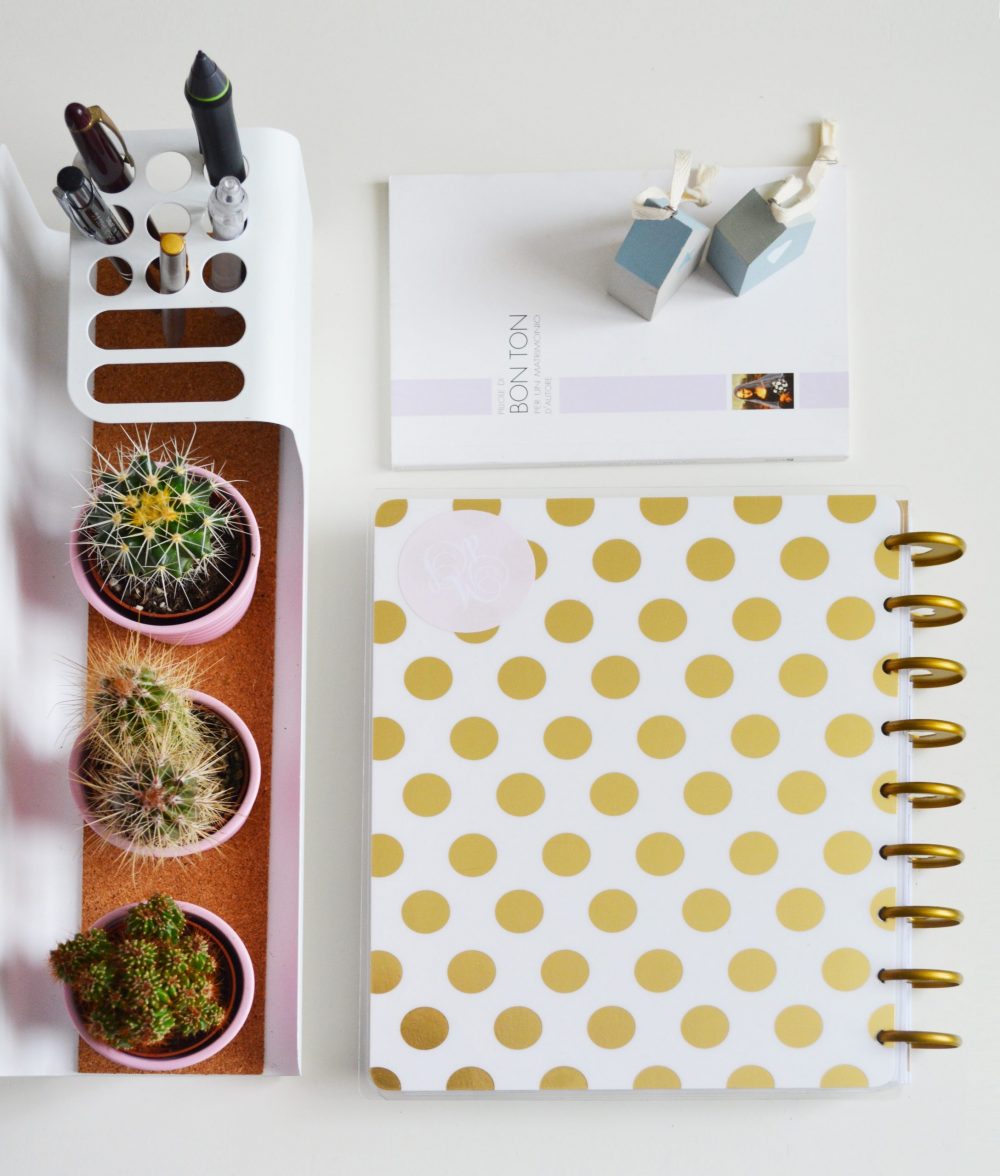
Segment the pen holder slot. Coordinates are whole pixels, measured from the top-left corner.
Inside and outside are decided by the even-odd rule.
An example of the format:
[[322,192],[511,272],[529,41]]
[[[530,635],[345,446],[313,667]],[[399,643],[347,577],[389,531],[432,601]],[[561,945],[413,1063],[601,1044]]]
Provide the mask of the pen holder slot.
[[[160,263],[159,258],[154,258],[146,268],[146,282],[150,289],[159,294],[165,293],[161,290],[161,284]],[[190,269],[188,268],[185,273],[185,287],[190,277]],[[174,291],[172,292],[167,292],[165,296],[173,297],[181,291]]]
[[91,269],[89,277],[92,288],[104,297],[112,297],[122,294],[128,289],[133,277],[132,267],[126,259],[117,256],[101,258]]
[[154,241],[159,242],[161,236],[166,233],[176,233],[186,237],[190,232],[193,218],[191,212],[184,206],[175,202],[159,202],[149,213],[146,218],[146,231]]
[[154,310],[110,310],[99,313],[91,323],[91,337],[97,346],[103,350],[159,349],[171,346],[186,348],[219,348],[233,346],[245,335],[246,324],[242,314],[231,307],[197,307],[181,311],[184,317],[181,336],[177,342],[169,344],[164,334],[161,313]]
[[[214,237],[205,213],[211,189],[193,131],[132,131],[127,142],[136,162],[136,178],[128,189],[114,195],[136,229],[126,241],[109,247],[74,234],[70,240],[68,383],[70,395],[81,411],[102,421],[128,423],[136,419],[135,405],[151,406],[139,418],[153,421],[246,419],[302,426],[306,399],[289,399],[286,389],[307,379],[310,308],[311,220],[299,145],[291,135],[271,129],[240,129],[245,152],[255,163],[245,182],[250,211],[244,231],[232,241]],[[159,292],[158,236],[165,231],[184,231],[188,266],[185,287],[169,296]],[[228,402],[225,412],[210,406]]]
[[[249,178],[250,172],[250,164],[245,154],[243,157],[243,169],[245,178]],[[207,165],[203,163],[199,160],[202,175],[207,183],[209,179]],[[246,140],[246,134],[241,131],[241,140]]]
[[[171,363],[112,363],[100,365],[92,372],[87,382],[87,392],[98,404],[126,406],[168,404],[192,405],[202,402],[216,403],[234,400],[245,387],[244,372],[231,362],[175,362]],[[215,410],[211,417],[222,419],[224,415]],[[195,415],[189,407],[188,417]]]
[[202,279],[208,288],[219,293],[227,293],[242,286],[246,278],[247,272],[246,265],[237,253],[220,251],[206,262],[202,272]]
[[153,191],[165,194],[173,193],[185,187],[190,180],[192,173],[192,165],[187,156],[177,151],[164,151],[153,155],[146,164],[145,173],[146,182]]

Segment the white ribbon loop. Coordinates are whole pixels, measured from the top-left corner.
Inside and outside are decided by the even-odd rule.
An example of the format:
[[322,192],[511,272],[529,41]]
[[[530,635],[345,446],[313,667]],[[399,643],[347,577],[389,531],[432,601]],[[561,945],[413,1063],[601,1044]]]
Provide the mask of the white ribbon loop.
[[664,220],[672,218],[682,203],[688,202],[703,207],[711,201],[706,191],[719,169],[713,165],[700,165],[692,169],[692,152],[688,150],[675,151],[674,168],[669,193],[660,187],[651,187],[643,190],[633,199],[632,214],[634,220]]
[[787,225],[813,210],[818,203],[820,185],[829,167],[839,163],[839,153],[836,146],[837,123],[823,119],[819,129],[820,141],[818,150],[804,180],[797,176],[790,176],[784,180],[769,202],[772,215],[779,224]]
[[686,201],[694,203],[699,207],[703,207],[709,204],[711,199],[707,191],[720,170],[717,165],[700,165],[693,170],[684,198]]

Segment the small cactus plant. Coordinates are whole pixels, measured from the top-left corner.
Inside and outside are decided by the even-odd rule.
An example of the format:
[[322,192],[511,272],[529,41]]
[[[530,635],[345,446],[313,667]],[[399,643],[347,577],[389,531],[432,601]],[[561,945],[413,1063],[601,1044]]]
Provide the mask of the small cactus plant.
[[203,734],[202,727],[187,696],[195,678],[195,659],[190,657],[181,659],[173,658],[161,647],[133,636],[124,640],[114,640],[109,647],[95,655],[88,670],[86,711],[103,737],[119,747],[134,747],[161,737],[171,728],[180,742],[196,742]]
[[169,733],[158,743],[121,750],[94,733],[89,742],[86,784],[90,810],[104,833],[124,841],[134,848],[161,850],[194,846],[219,828],[234,810],[225,782],[226,754],[207,742],[201,747],[180,743]]
[[192,704],[188,694],[195,667],[194,659],[174,660],[159,646],[136,637],[116,642],[94,658],[88,675],[83,754],[79,771],[89,811],[103,834],[141,850],[168,850],[193,846],[218,829],[234,811],[233,796],[227,780],[231,738]]
[[108,458],[98,453],[88,502],[76,536],[82,556],[107,584],[120,585],[148,609],[155,588],[171,602],[179,592],[185,593],[212,573],[224,569],[233,536],[247,528],[241,513],[233,501],[218,493],[213,482],[192,468],[206,464],[192,458],[190,450],[171,443],[154,448],[147,437],[135,439]]
[[131,908],[118,928],[83,931],[54,949],[49,956],[53,976],[70,987],[88,1032],[113,1048],[132,1053],[150,1052],[167,1043],[179,1043],[203,1037],[219,1026],[226,1015],[219,1002],[219,960],[206,936],[191,924],[171,897],[159,893]]

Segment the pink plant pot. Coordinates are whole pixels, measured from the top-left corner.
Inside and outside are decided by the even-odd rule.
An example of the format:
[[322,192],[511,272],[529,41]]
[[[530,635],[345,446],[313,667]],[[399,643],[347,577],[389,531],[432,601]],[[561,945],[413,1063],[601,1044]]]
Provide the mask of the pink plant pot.
[[[255,976],[252,962],[243,941],[233,928],[219,916],[197,905],[180,901],[176,904],[190,919],[201,924],[216,941],[226,958],[234,976],[234,993],[231,1011],[223,1027],[212,1034],[204,1044],[170,1056],[139,1055],[115,1049],[91,1035],[84,1023],[69,986],[64,985],[64,994],[69,1015],[80,1037],[96,1052],[112,1062],[132,1069],[151,1072],[165,1072],[197,1065],[218,1053],[232,1041],[246,1022],[253,1002],[255,990]],[[128,904],[110,912],[93,924],[93,928],[106,927],[121,920],[135,904]]]
[[69,778],[72,796],[85,822],[95,833],[112,846],[140,857],[175,858],[197,853],[219,847],[235,835],[246,821],[258,795],[261,777],[261,763],[258,749],[250,729],[230,707],[209,695],[196,691],[186,691],[187,697],[196,704],[215,713],[229,725],[242,746],[246,762],[247,782],[242,801],[229,820],[214,833],[191,846],[167,848],[137,847],[123,838],[106,833],[88,806],[82,771],[87,732],[82,732],[73,743],[69,762]]
[[217,639],[233,628],[244,617],[254,595],[260,559],[261,540],[258,524],[246,499],[229,483],[213,472],[197,466],[190,466],[191,471],[213,483],[219,491],[234,502],[244,517],[247,528],[247,553],[241,575],[234,587],[214,607],[210,606],[190,619],[167,623],[139,620],[115,607],[96,585],[86,569],[80,550],[79,535],[88,507],[82,507],[77,516],[71,536],[71,570],[77,586],[92,608],[112,623],[168,644],[190,645],[201,644]]

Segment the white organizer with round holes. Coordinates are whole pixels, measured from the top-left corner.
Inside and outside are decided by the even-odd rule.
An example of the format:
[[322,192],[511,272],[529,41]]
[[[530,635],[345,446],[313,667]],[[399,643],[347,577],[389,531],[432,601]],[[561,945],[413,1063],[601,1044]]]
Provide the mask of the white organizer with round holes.
[[[72,232],[70,250],[67,377],[70,399],[88,417],[108,423],[177,421],[253,420],[282,424],[305,438],[308,408],[311,257],[311,217],[300,148],[295,137],[276,129],[241,129],[241,143],[247,162],[248,223],[243,235],[230,242],[219,241],[210,236],[206,208],[210,189],[194,131],[130,131],[126,140],[136,162],[136,179],[124,192],[104,195],[107,201],[128,212],[134,224],[128,241],[112,246],[99,244]],[[226,347],[170,347],[114,350],[98,348],[91,336],[92,324],[101,311],[231,307],[243,316],[246,331],[238,341]],[[141,364],[232,363],[242,371],[243,389],[232,399],[152,403],[101,403],[90,392],[93,373],[100,365],[136,365],[137,390],[141,390]],[[157,204],[180,204],[191,218],[186,237],[190,275],[182,292],[162,295],[147,284],[146,270],[159,256],[158,241],[147,228],[147,218]],[[191,176],[181,188],[168,192],[152,188],[147,177],[147,164],[162,153],[180,153],[190,164]],[[245,279],[239,288],[223,293],[212,290],[203,280],[204,265],[213,255],[224,252],[238,255],[246,267]],[[128,288],[116,296],[101,295],[92,284],[92,271],[103,257],[122,258],[133,270]]]
[[[264,1073],[299,1073],[301,1048],[302,879],[305,614],[309,382],[312,252],[311,214],[300,148],[294,136],[276,129],[240,129],[241,144],[247,161],[248,224],[239,239],[220,243],[209,234],[206,207],[210,190],[194,131],[128,131],[126,140],[136,162],[136,177],[127,190],[104,198],[127,212],[133,223],[129,240],[110,247],[69,232],[67,385],[71,401],[88,419],[109,424],[196,424],[200,422],[264,422],[280,426],[277,531],[272,538],[276,563],[274,672],[267,936],[267,989],[264,1013]],[[92,341],[91,328],[97,315],[107,310],[192,309],[230,306],[244,317],[245,334],[231,346],[101,349]],[[235,364],[243,372],[243,389],[230,400],[144,402],[143,364]],[[163,296],[147,284],[146,270],[159,255],[159,243],[145,227],[150,212],[159,204],[179,204],[191,219],[186,236],[190,275],[182,292]],[[136,401],[99,403],[88,390],[92,373],[102,364],[134,364]],[[211,290],[202,279],[205,262],[218,252],[236,253],[246,266],[246,278],[237,290],[222,293]],[[146,173],[149,162],[162,154],[181,154],[190,166],[190,176],[181,187],[169,192],[151,187]],[[90,278],[96,264],[106,257],[122,258],[133,270],[129,287],[114,297],[98,294]],[[66,233],[43,229],[39,221],[36,230],[57,257]],[[5,224],[4,157],[0,150],[0,225]],[[75,1043],[52,1073],[75,1070]],[[6,1070],[3,1054],[4,993],[0,990],[0,1074]],[[50,1064],[31,1062],[31,1073]],[[81,633],[85,634],[85,618],[77,614]],[[79,437],[79,421],[72,422],[72,434]],[[63,310],[51,310],[53,323]]]

